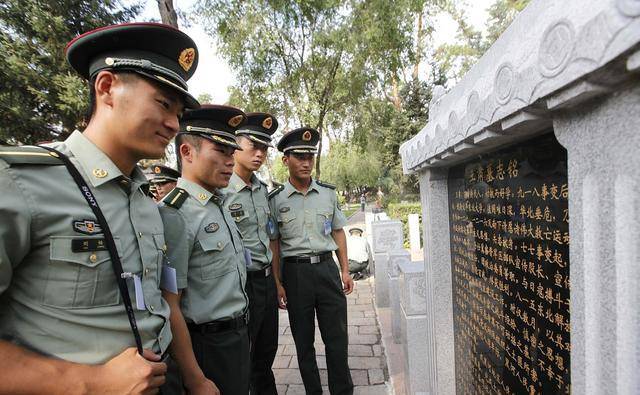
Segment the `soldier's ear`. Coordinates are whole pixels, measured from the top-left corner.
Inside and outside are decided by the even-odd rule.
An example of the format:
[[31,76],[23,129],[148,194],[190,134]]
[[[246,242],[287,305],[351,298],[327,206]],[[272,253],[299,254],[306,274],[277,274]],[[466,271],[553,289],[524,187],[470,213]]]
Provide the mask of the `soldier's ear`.
[[180,145],[179,150],[179,154],[181,158],[182,163],[187,162],[191,163],[192,161],[193,163],[193,154],[195,150],[192,146],[186,143],[184,143]]
[[115,74],[109,71],[101,71],[95,78],[94,84],[96,103],[96,110],[100,110],[100,109],[105,106],[113,109],[114,97],[114,84],[116,79]]
[[288,155],[283,155],[282,157],[282,161],[285,166],[288,167],[288,159],[289,161]]

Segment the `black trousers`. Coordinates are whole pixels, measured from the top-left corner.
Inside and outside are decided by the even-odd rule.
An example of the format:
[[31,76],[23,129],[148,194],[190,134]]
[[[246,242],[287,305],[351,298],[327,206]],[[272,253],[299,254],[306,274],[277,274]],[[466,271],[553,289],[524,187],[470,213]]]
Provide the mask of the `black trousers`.
[[261,276],[249,276],[245,287],[249,298],[249,334],[251,345],[250,355],[251,363],[250,384],[251,394],[265,395],[270,394],[277,394],[275,379],[272,369],[272,365],[276,355],[278,346],[278,316],[277,295],[274,277],[271,275],[267,277]]
[[249,373],[250,369],[249,356],[249,344],[248,327],[238,328],[217,333],[203,334],[198,331],[189,330],[196,359],[205,376],[216,384],[222,395],[247,395],[249,391]]
[[283,263],[283,278],[285,290],[287,294],[287,304],[291,329],[295,343],[299,367],[305,388],[306,394],[322,394],[322,390],[314,346],[315,328],[314,317],[317,316],[321,336],[325,345],[329,390],[332,395],[353,394],[353,384],[348,363],[347,307],[338,268],[331,257],[317,264],[305,263]]

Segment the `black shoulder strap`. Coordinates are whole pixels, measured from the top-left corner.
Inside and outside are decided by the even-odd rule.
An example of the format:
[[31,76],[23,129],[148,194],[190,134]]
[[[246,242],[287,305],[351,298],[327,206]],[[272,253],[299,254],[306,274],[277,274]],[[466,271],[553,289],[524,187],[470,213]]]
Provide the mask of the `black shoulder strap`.
[[103,214],[93,193],[77,169],[66,155],[50,147],[41,147],[51,152],[52,155],[60,159],[64,164],[80,190],[82,195],[90,206],[102,229],[106,243],[111,259],[113,270],[119,288],[120,294],[123,300],[129,321],[135,340],[138,352],[141,356],[143,351],[141,337],[137,325],[134,312],[123,269],[114,240],[106,219]]
[[10,165],[63,165],[62,161],[52,153],[41,147],[33,146],[2,146],[0,149],[0,158]]
[[284,186],[283,185],[279,185],[277,188],[268,193],[267,197],[269,201],[270,200],[275,196],[278,194],[283,190],[284,190]]
[[162,201],[164,204],[172,207],[176,209],[180,209],[183,204],[186,200],[190,194],[186,190],[182,188],[176,187],[165,196]]
[[328,183],[323,182],[319,180],[316,180],[316,183],[321,186],[332,189],[336,190],[336,186],[333,185]]

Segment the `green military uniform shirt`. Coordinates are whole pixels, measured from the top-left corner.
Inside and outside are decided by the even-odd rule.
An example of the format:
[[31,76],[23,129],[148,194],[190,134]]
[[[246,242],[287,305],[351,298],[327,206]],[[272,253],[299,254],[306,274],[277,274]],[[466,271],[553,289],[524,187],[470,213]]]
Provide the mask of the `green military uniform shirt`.
[[[0,273],[0,333],[44,354],[75,362],[93,364],[103,363],[123,351],[127,347],[136,345],[114,275],[108,250],[96,248],[97,240],[103,240],[102,232],[91,209],[65,167],[60,165],[12,164],[0,160]],[[75,132],[64,142],[52,146],[69,156],[92,190],[110,226],[125,271],[140,276],[146,309],[137,311],[133,280],[128,283],[143,346],[156,352],[164,352],[171,340],[168,304],[162,299],[159,284],[165,244],[162,223],[156,205],[143,191],[148,182],[139,168],[134,169],[132,178],[126,177],[103,152],[79,132]]]
[[254,175],[251,176],[251,186],[247,185],[235,172],[230,179],[229,186],[224,190],[225,196],[225,206],[229,211],[242,235],[244,245],[251,253],[252,261],[246,269],[252,271],[263,269],[271,264],[272,253],[269,248],[269,232],[275,232],[275,222],[270,220],[270,211],[267,196],[267,186]]
[[282,258],[293,256],[314,255],[320,253],[337,250],[337,246],[331,235],[331,231],[343,228],[347,222],[346,218],[338,206],[336,193],[334,189],[320,185],[313,179],[305,195],[293,187],[289,181],[285,183],[283,189],[272,197],[269,202],[272,215],[277,221],[276,229],[270,239],[276,239],[280,236],[280,254]]
[[188,196],[179,208],[170,205],[177,196],[173,193],[168,194],[159,208],[165,228],[170,266],[175,267],[178,288],[183,290],[181,301],[181,308],[186,322],[200,324],[217,320],[235,318],[245,313],[248,305],[248,299],[245,292],[246,268],[242,239],[233,219],[224,207],[224,196],[220,194],[213,194],[197,184],[183,178],[179,178],[176,187],[185,190]]

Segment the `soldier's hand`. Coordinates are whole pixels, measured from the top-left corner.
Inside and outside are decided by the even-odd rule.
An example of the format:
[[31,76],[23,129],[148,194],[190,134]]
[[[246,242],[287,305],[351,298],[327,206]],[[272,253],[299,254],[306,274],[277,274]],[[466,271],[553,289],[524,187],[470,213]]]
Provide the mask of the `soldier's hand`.
[[188,395],[220,395],[221,393],[216,385],[210,380],[204,377],[203,380],[199,381],[193,386],[188,388]]
[[285,290],[283,286],[281,285],[277,285],[277,295],[278,305],[280,309],[286,309],[287,302],[287,298]]
[[348,272],[343,272],[341,276],[342,278],[343,287],[343,291],[345,295],[349,295],[353,291],[354,287],[354,282],[352,278]]
[[104,394],[153,394],[158,392],[159,388],[165,381],[165,375],[167,371],[167,367],[165,363],[160,362],[160,356],[149,350],[144,350],[142,356],[138,354],[136,348],[128,348],[118,355],[104,364],[98,367],[97,382],[97,392]]

